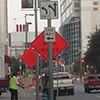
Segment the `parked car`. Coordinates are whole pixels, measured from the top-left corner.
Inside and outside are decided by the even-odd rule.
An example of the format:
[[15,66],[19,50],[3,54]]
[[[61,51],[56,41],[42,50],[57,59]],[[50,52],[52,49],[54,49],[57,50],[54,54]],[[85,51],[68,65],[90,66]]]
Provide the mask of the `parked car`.
[[88,75],[86,79],[84,81],[84,90],[86,93],[90,93],[92,89],[93,91],[95,89],[96,90],[100,89],[100,74],[94,74],[96,75],[92,74],[90,75]]
[[[58,95],[63,95],[70,94],[74,95],[74,89],[73,80],[70,75],[69,73],[65,72],[60,72],[56,73],[53,73],[53,87],[54,95],[57,95],[57,86],[58,88]],[[47,92],[45,93],[49,94],[49,74],[46,74],[43,78],[43,83],[42,81],[43,87],[43,92]],[[57,83],[57,79],[58,81],[58,86]]]
[[0,78],[0,97],[4,91],[5,93],[9,88],[9,80],[5,78]]

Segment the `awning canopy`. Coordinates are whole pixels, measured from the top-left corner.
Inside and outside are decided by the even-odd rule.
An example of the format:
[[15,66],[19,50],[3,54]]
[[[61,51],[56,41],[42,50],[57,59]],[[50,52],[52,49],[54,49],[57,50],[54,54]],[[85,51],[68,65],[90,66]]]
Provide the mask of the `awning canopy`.
[[12,59],[7,55],[5,55],[5,63],[12,63]]

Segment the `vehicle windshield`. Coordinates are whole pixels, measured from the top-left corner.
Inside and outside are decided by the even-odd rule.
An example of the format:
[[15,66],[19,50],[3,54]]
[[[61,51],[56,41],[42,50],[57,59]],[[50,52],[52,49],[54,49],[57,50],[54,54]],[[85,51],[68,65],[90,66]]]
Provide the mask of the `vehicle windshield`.
[[[66,79],[71,78],[66,74],[58,74],[58,79]],[[54,74],[53,79],[57,79],[57,75],[55,75]]]
[[88,79],[100,79],[100,76],[89,76]]

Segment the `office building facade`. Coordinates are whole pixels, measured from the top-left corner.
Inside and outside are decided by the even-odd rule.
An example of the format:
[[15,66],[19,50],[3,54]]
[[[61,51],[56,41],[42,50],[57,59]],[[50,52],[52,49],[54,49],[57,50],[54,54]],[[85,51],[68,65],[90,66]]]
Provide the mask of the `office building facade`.
[[7,42],[8,38],[7,35],[8,31],[7,26],[7,0],[0,0],[0,77],[6,77],[4,76],[8,74],[8,65],[9,61],[7,60],[11,60],[9,56],[9,52],[8,41]]
[[78,58],[79,60],[80,54],[80,50],[81,52],[81,57],[84,57],[84,53],[87,49],[88,40],[87,36],[92,32],[96,30],[95,29],[96,25],[98,28],[100,24],[100,1],[98,0],[60,0],[61,16],[61,22],[60,33],[63,38],[67,41],[68,41],[69,45],[62,53],[63,57],[65,61],[66,65],[70,65],[74,63]]
[[[24,54],[24,53],[26,49],[26,45],[25,47],[26,43],[26,33],[24,32],[11,32],[11,34],[10,32],[8,36],[9,38],[10,53],[11,58],[12,57],[16,57],[17,58]],[[35,32],[29,32],[28,30],[27,35],[27,39],[28,49],[30,47],[30,43],[34,41],[35,37]],[[37,33],[40,34],[40,33],[41,32]]]

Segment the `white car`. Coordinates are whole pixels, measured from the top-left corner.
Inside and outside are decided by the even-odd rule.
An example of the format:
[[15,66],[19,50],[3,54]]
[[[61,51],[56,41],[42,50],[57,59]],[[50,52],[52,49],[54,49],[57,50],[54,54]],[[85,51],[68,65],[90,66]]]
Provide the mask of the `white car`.
[[[53,73],[53,85],[54,95],[57,95],[57,87],[58,89],[58,95],[63,95],[70,94],[74,95],[74,89],[73,80],[68,72],[59,72],[57,73]],[[49,89],[49,74],[46,74],[46,75],[43,80],[44,82],[43,87],[44,85],[43,91],[45,91],[48,95]]]

